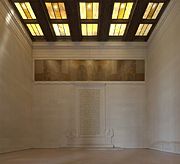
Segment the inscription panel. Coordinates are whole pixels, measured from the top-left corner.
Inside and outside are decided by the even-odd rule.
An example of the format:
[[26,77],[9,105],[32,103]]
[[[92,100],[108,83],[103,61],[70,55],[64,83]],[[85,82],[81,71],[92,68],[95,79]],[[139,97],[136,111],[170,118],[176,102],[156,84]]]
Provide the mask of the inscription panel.
[[80,135],[99,135],[100,133],[100,89],[79,89],[79,106],[80,114],[79,112],[80,118]]
[[144,81],[145,67],[144,60],[49,60],[51,59],[46,60],[42,59],[44,60],[35,60],[34,68],[35,72],[35,76],[34,77],[35,81]]

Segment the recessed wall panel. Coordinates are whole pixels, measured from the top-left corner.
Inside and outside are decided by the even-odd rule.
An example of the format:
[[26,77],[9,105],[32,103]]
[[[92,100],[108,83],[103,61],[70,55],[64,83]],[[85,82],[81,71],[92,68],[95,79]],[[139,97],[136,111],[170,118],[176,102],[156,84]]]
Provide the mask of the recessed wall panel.
[[144,81],[145,71],[144,64],[144,60],[35,60],[34,77],[35,81]]

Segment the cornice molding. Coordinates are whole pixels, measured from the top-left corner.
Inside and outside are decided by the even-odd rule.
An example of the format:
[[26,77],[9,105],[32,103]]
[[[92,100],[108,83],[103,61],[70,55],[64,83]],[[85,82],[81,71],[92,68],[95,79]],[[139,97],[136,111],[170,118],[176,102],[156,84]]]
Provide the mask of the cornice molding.
[[96,45],[91,45],[93,44],[88,45],[76,44],[64,45],[52,46],[48,47],[43,45],[44,46],[39,46],[39,45],[35,48],[33,48],[33,58],[36,59],[62,59],[144,59],[146,58],[147,50],[146,46],[140,46],[139,44],[139,47],[135,46],[129,47],[131,46],[125,47],[127,46],[115,46],[117,45],[111,46],[106,44],[104,45],[99,45],[99,43]]
[[145,42],[34,42],[33,45],[33,49],[67,49],[65,48],[72,49],[101,49],[99,48],[108,49],[138,49],[142,48],[143,49],[147,48],[147,43]]

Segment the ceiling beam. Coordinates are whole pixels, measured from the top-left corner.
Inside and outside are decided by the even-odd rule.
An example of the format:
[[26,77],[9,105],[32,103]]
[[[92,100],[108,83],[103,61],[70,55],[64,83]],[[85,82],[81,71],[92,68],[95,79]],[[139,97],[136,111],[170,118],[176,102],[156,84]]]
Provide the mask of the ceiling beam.
[[135,8],[133,12],[133,14],[129,24],[127,27],[127,29],[123,38],[124,41],[133,41],[135,39],[135,35],[140,23],[141,23],[143,16],[149,2],[149,0],[137,0]]
[[80,41],[82,40],[81,29],[80,17],[79,8],[78,0],[68,0],[64,1],[67,14],[67,15],[69,22],[69,26],[71,34],[72,41]]
[[45,37],[47,41],[55,41],[56,39],[55,33],[51,24],[50,21],[45,4],[43,0],[31,0],[29,1],[38,21],[41,27]]
[[110,24],[112,16],[113,8],[114,4],[114,0],[105,0],[107,1],[101,0],[100,3],[100,13],[99,17],[98,38],[99,41],[107,41],[109,37],[109,32]]

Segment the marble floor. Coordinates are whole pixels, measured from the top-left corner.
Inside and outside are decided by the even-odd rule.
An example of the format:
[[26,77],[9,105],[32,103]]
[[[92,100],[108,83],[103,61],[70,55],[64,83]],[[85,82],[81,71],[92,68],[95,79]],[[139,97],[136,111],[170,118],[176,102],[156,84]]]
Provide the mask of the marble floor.
[[135,149],[113,150],[82,150],[74,149],[70,150],[64,149],[66,150],[56,149],[31,149],[29,150],[21,151],[17,152],[2,154],[0,154],[0,164],[180,164],[180,155],[177,155],[169,153],[165,153],[157,151],[145,149]]

